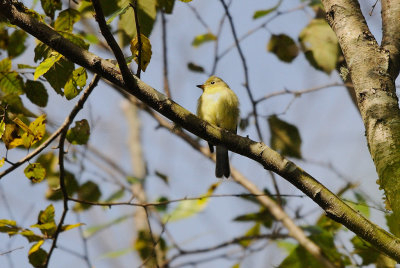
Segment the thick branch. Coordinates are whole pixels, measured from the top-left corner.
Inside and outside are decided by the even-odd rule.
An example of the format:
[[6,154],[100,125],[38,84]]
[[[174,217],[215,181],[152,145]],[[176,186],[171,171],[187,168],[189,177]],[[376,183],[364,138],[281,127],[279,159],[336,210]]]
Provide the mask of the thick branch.
[[383,37],[381,46],[386,50],[389,51],[390,59],[390,63],[389,70],[394,80],[398,76],[400,68],[400,12],[400,0],[381,0],[382,8],[382,19]]
[[400,177],[400,114],[394,81],[391,71],[389,52],[378,45],[374,37],[369,30],[357,0],[323,0],[329,23],[337,36],[345,58],[348,65],[356,94],[358,106],[365,126],[368,146],[379,177],[379,184],[384,189],[388,203],[395,213],[400,213],[400,185],[398,181]]
[[65,56],[70,60],[98,74],[124,89],[141,100],[166,117],[198,136],[215,144],[223,143],[229,150],[245,156],[258,162],[268,169],[277,173],[301,190],[311,198],[326,211],[328,215],[380,249],[395,260],[400,261],[400,240],[369,221],[351,208],[303,170],[268,147],[263,143],[251,140],[220,129],[203,121],[188,111],[132,75],[133,82],[128,80],[124,82],[121,75],[113,64],[104,60],[97,56],[76,46],[67,40],[63,38],[48,26],[33,19],[13,6],[10,1],[0,0],[0,14],[9,19],[11,23],[15,24]]

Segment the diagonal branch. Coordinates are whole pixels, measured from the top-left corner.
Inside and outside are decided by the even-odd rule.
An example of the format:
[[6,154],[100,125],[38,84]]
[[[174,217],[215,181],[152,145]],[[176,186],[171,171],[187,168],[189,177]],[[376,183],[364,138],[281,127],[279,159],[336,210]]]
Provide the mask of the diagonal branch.
[[204,121],[140,80],[134,76],[130,76],[124,81],[115,65],[73,44],[61,36],[48,26],[32,18],[15,7],[10,1],[0,0],[0,15],[7,18],[11,23],[16,25],[65,56],[70,60],[100,75],[116,85],[125,89],[128,93],[133,95],[163,115],[199,137],[216,144],[224,144],[229,150],[245,156],[258,162],[265,168],[278,174],[302,191],[318,204],[331,218],[347,227],[361,237],[375,246],[394,259],[400,262],[400,239],[395,237],[381,228],[372,223],[350,207],[311,176],[292,162],[283,157],[263,143],[254,141],[246,137],[242,137],[223,130]]

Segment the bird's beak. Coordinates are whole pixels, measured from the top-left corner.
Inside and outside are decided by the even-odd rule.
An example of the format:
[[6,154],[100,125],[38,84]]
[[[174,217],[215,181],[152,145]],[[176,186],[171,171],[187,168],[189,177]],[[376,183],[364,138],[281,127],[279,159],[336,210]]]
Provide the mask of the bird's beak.
[[196,87],[201,88],[203,91],[204,89],[204,85],[196,85]]

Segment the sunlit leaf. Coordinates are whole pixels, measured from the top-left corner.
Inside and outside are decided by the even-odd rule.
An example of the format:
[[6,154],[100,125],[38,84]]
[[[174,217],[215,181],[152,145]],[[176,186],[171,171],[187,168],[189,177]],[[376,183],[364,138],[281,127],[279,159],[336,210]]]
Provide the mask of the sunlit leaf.
[[336,64],[338,60],[339,53],[340,53],[338,41],[336,35],[325,20],[326,19],[313,19],[302,31],[299,36],[299,40],[300,42],[306,57],[310,64],[317,69],[329,74],[336,68]]
[[0,168],[4,166],[5,162],[5,158],[4,157],[0,159]]
[[[145,35],[141,34],[141,44],[142,42],[141,51],[141,70],[145,71],[147,67],[150,62],[152,54],[152,49],[150,41]],[[135,62],[138,63],[139,61],[139,44],[138,39],[136,36],[131,42],[130,51],[131,49],[132,54],[134,57]]]
[[109,252],[106,253],[101,256],[101,258],[107,258],[111,259],[120,257],[127,254],[132,253],[134,250],[134,248],[130,247],[128,248],[126,248]]
[[274,220],[272,216],[269,212],[268,210],[263,208],[258,212],[253,213],[249,213],[235,217],[233,220],[236,221],[242,222],[253,221],[261,223],[266,227],[269,228],[272,226],[273,220]]
[[68,100],[72,99],[77,96],[86,84],[87,76],[86,68],[80,67],[73,71],[72,75],[65,85],[64,90],[64,94],[65,96]]
[[15,221],[6,219],[0,219],[0,232],[2,233],[6,233],[10,235],[8,236],[11,236],[18,232],[20,229]]
[[44,240],[40,240],[31,247],[28,253],[29,255],[37,251],[41,247],[44,242]]
[[217,40],[217,38],[214,34],[210,33],[207,33],[203,34],[196,36],[192,42],[192,46],[197,47],[198,47],[203,44],[207,42],[213,41]]
[[85,41],[81,36],[74,34],[70,32],[59,32],[59,34],[63,36],[63,37],[67,39],[76,45],[86,50],[88,49],[90,45],[87,43]]
[[42,139],[45,134],[46,124],[45,126],[46,114],[43,114],[30,123],[28,129],[26,129],[26,125],[18,118],[14,119],[14,122],[18,124],[25,132],[21,137],[22,139],[23,145],[27,148],[29,148],[34,144]]
[[8,111],[9,111],[16,114],[21,114],[28,117],[36,117],[36,115],[26,108],[25,107],[23,104],[22,100],[18,94],[7,94],[2,97],[1,100],[3,104],[3,105],[7,105],[7,107]]
[[164,216],[163,220],[164,222],[168,221],[169,222],[181,220],[186,218],[191,217],[199,213],[205,209],[209,201],[209,197],[206,197],[211,195],[219,185],[219,183],[214,183],[216,184],[211,185],[206,194],[202,195],[199,200],[186,200],[180,201],[175,209],[169,214]]
[[356,192],[354,192],[354,194],[356,198],[356,202],[349,202],[345,201],[347,204],[355,210],[361,213],[364,217],[369,218],[370,216],[370,210],[365,198],[360,194]]
[[72,32],[73,28],[73,26],[76,22],[80,20],[80,15],[78,11],[74,9],[70,8],[67,9],[62,11],[61,11],[58,16],[54,24],[54,28],[58,31],[63,31]]
[[288,36],[284,34],[281,34],[277,35],[272,35],[270,40],[267,46],[267,50],[273,53],[282,61],[287,62],[291,62],[297,57],[299,50],[296,44],[293,40],[293,39]]
[[38,241],[43,240],[43,237],[34,233],[32,230],[26,229],[21,231],[17,234],[24,236],[27,239],[29,243]]
[[7,58],[6,58],[0,61],[0,90],[6,94],[11,93],[18,94],[18,95],[23,93],[23,81],[20,75],[16,72],[11,70],[11,60]]
[[85,119],[78,121],[75,122],[75,126],[69,129],[67,133],[66,138],[71,144],[76,144],[80,145],[85,144],[88,142],[90,134],[90,129],[88,121]]
[[25,176],[34,183],[38,183],[42,181],[46,176],[46,169],[42,167],[40,163],[31,163],[25,168],[24,172]]
[[38,216],[38,224],[50,223],[54,223],[55,211],[54,207],[51,203],[44,211],[40,211],[40,212]]
[[204,73],[204,68],[201,66],[194,64],[196,63],[190,62],[189,62],[187,66],[189,70],[190,70],[194,72]]
[[42,83],[38,81],[27,80],[25,84],[25,86],[24,90],[28,99],[34,104],[38,105],[40,107],[46,107],[48,100],[49,97],[46,89]]
[[5,131],[5,127],[6,125],[4,121],[5,120],[1,120],[0,125],[0,139],[1,139]]
[[[245,236],[255,236],[260,234],[260,223],[257,223],[245,233]],[[254,241],[250,239],[248,240],[243,240],[239,242],[241,246],[245,248],[249,246],[249,245]]]
[[[153,238],[150,233],[146,230],[139,230],[137,236],[134,246],[135,249],[138,253],[142,260],[148,260],[151,255],[154,249],[153,242]],[[161,249],[163,250],[166,246],[164,239],[156,237],[155,239],[157,240]],[[154,267],[156,263],[150,263],[150,267]],[[154,258],[150,258],[150,261],[154,262]]]
[[34,80],[36,80],[41,76],[45,74],[54,64],[62,58],[62,55],[56,52],[53,52],[50,57],[46,59],[41,63],[39,65],[36,69],[34,75]]
[[376,263],[380,254],[379,251],[375,250],[370,243],[362,239],[357,236],[354,236],[351,240],[352,243],[354,247],[354,253],[360,256],[362,260],[362,265],[367,265],[371,264]]
[[2,139],[7,149],[11,149],[16,147],[22,144],[22,140],[19,135],[18,132],[18,126],[14,124],[6,124],[4,133],[2,137]]
[[70,230],[80,226],[84,225],[84,223],[77,223],[75,224],[63,225],[61,228],[61,230],[62,232]]
[[283,155],[292,157],[301,158],[301,138],[297,127],[282,120],[277,117],[278,116],[273,115],[268,118],[268,121],[271,133],[271,137],[270,141],[271,147],[279,152]]

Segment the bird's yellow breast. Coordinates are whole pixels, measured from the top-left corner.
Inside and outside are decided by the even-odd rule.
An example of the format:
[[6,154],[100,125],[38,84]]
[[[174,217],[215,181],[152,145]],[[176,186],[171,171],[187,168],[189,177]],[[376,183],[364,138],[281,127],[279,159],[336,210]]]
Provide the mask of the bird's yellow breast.
[[207,87],[199,99],[198,104],[197,113],[199,117],[208,122],[231,131],[236,132],[238,118],[239,116],[239,102],[237,97],[233,91],[226,87]]

